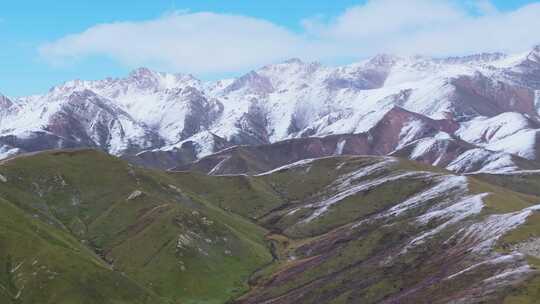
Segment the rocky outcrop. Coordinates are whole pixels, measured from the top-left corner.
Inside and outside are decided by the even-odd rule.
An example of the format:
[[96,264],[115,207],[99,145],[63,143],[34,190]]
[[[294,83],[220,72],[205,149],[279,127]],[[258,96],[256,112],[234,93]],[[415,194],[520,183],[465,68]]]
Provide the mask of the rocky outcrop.
[[201,92],[195,88],[191,87],[184,88],[178,93],[182,95],[182,99],[186,100],[186,105],[187,111],[184,120],[183,128],[181,131],[180,140],[186,139],[198,133],[208,129],[213,122],[223,113],[223,104],[215,99],[209,99]]
[[514,85],[489,78],[477,72],[474,76],[461,76],[451,82],[457,88],[454,97],[456,110],[459,116],[475,116],[479,115],[486,116],[494,116],[506,112],[517,112],[532,115],[536,114],[534,102],[535,95],[534,91],[529,88]]
[[388,111],[378,123],[368,132],[371,139],[370,144],[372,148],[372,153],[378,155],[385,155],[393,152],[396,148],[404,146],[421,138],[434,137],[440,132],[445,132],[449,134],[453,134],[458,129],[459,125],[455,122],[448,119],[434,120],[422,115],[408,111],[400,107],[394,107]]

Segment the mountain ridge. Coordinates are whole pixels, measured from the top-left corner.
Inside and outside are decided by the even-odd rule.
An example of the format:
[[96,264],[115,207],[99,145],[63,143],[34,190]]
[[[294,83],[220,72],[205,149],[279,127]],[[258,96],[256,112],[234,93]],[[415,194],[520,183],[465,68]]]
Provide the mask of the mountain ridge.
[[[539,46],[525,54],[507,55],[499,53],[486,53],[460,57],[434,58],[419,56],[403,57],[392,55],[379,55],[361,62],[339,67],[326,67],[319,63],[308,63],[294,59],[260,68],[235,79],[203,82],[190,75],[155,72],[145,68],[136,69],[126,77],[92,81],[73,80],[52,88],[47,94],[20,98],[14,101],[4,98],[0,123],[1,157],[52,148],[95,147],[144,165],[165,168],[178,166],[235,145],[254,145],[269,144],[292,138],[362,133],[372,131],[397,107],[416,114],[414,121],[445,120],[459,128],[442,130],[440,135],[422,136],[423,129],[418,128],[406,138],[424,139],[438,142],[443,133],[497,153],[508,153],[536,161],[536,139],[540,90],[540,64],[537,59]],[[507,124],[519,116],[534,122],[495,142],[483,144],[481,136],[462,131],[466,128],[481,128],[482,123]],[[407,124],[401,123],[389,129],[388,134],[399,134]],[[523,149],[511,147],[510,142],[517,139],[528,144]],[[440,156],[433,151],[433,165]],[[383,133],[381,141],[391,141]],[[88,104],[76,107],[73,103]]]

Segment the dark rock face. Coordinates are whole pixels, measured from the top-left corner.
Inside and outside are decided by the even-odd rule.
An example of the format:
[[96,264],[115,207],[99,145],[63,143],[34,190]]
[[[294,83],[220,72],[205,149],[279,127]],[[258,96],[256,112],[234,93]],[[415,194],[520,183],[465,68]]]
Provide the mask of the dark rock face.
[[[45,132],[35,132],[22,137],[17,137],[12,135],[4,136],[0,137],[0,144],[12,148],[18,148],[21,153],[28,152],[32,152],[55,149],[71,148],[75,148],[80,147],[80,143],[78,142],[63,138],[59,136]],[[97,147],[93,145],[92,147]]]
[[[109,137],[108,130],[109,125],[116,117],[114,111],[101,102],[97,96],[90,91],[84,91],[79,93],[75,93],[70,96],[67,104],[62,107],[61,111],[57,112],[50,118],[49,123],[45,130],[51,133],[74,142],[79,142],[83,145],[97,146],[105,148]],[[95,135],[94,140],[90,136]]]
[[440,120],[434,120],[422,115],[417,114],[398,107],[394,107],[389,111],[386,114],[369,133],[370,137],[372,138],[371,145],[373,149],[373,153],[377,155],[385,155],[390,153],[395,150],[401,139],[400,136],[408,123],[415,122],[422,125],[420,132],[415,134],[412,140],[433,136],[440,131],[452,134],[458,129],[459,125],[453,121],[448,119]]
[[534,101],[534,93],[531,89],[510,84],[488,78],[478,72],[474,77],[462,76],[452,81],[456,89],[456,93],[453,97],[458,115],[465,116],[483,115],[484,116],[494,116],[501,113],[510,111],[528,114],[535,114]]
[[236,124],[240,131],[240,132],[231,138],[230,142],[233,144],[264,144],[269,143],[269,135],[267,130],[268,122],[266,111],[261,103],[257,99],[253,99],[247,113],[244,114]]
[[217,100],[208,100],[202,92],[192,87],[187,87],[180,92],[184,99],[188,100],[188,113],[184,120],[184,127],[181,133],[180,139],[185,139],[208,128],[213,121],[223,112],[223,105]]

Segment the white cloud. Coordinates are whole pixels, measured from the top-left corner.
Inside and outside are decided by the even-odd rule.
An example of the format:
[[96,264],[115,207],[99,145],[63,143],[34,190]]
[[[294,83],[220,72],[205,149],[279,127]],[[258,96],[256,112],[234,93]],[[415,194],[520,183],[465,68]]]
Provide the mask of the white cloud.
[[130,66],[145,65],[171,66],[179,70],[204,73],[211,72],[223,72],[250,67],[264,60],[271,61],[292,55],[303,42],[301,38],[278,26],[264,20],[241,16],[206,13],[193,13],[177,12],[154,20],[142,22],[122,22],[96,25],[81,33],[70,35],[53,42],[40,46],[40,54],[54,63],[74,60],[88,56],[103,55],[110,57]]
[[489,0],[477,0],[459,3],[454,0],[369,0],[366,4],[348,8],[342,15],[330,20],[322,16],[302,21],[304,32],[296,33],[265,20],[242,16],[204,12],[200,13],[179,12],[144,22],[124,22],[96,25],[83,32],[67,36],[41,46],[40,54],[51,62],[64,62],[92,56],[108,56],[131,67],[143,65],[203,74],[239,71],[291,57],[297,57],[329,61],[342,58],[360,58],[383,52],[407,54],[452,55],[486,51],[501,51],[512,52],[523,51],[540,42],[540,38],[534,32],[540,25],[540,3],[531,4],[509,12],[499,12]]
[[405,32],[422,30],[426,28],[449,25],[453,24],[463,18],[464,12],[456,8],[452,3],[447,1],[419,0],[410,1],[388,0],[379,0],[375,1],[368,1],[365,5],[353,7],[349,9],[342,15],[337,18],[334,22],[322,27],[324,36],[346,40],[353,39],[363,39],[376,37],[380,35],[385,39],[388,35],[401,34]]

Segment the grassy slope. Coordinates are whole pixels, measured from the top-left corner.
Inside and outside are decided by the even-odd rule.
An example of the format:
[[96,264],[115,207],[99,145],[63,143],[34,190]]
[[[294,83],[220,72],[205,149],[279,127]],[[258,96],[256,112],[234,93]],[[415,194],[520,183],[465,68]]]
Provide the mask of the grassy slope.
[[[475,175],[475,179],[481,184],[481,187],[488,187],[495,190],[496,195],[490,196],[491,207],[498,210],[514,211],[527,206],[523,202],[525,201],[530,204],[540,204],[540,174],[533,174],[526,173],[522,174],[505,174],[497,175],[483,174]],[[510,232],[498,242],[498,250],[502,252],[507,252],[513,245],[525,242],[530,239],[540,238],[540,217],[537,213],[528,218],[525,224]],[[537,275],[528,280],[521,286],[513,288],[509,290],[504,302],[506,304],[530,304],[537,303],[540,296],[540,275]],[[529,264],[536,269],[540,269],[540,260],[535,257],[529,257]],[[510,199],[518,197],[522,200]]]
[[[246,282],[250,273],[272,259],[263,239],[265,230],[239,216],[220,209],[181,184],[176,179],[165,173],[134,168],[123,161],[95,151],[85,150],[72,152],[49,152],[8,161],[0,167],[1,174],[9,179],[0,189],[0,195],[30,217],[41,219],[45,230],[57,230],[71,238],[72,242],[78,244],[70,234],[102,257],[97,259],[103,265],[115,269],[111,276],[120,276],[124,273],[136,282],[140,289],[150,295],[159,295],[165,302],[184,303],[221,303],[246,291]],[[107,282],[98,275],[89,279],[97,281],[94,287],[91,283],[88,288],[113,296],[102,290],[101,282]],[[20,298],[28,304],[37,291],[29,288]],[[75,292],[67,283],[66,286],[52,286],[45,291],[52,296],[60,287]],[[59,278],[75,277],[78,272],[60,274]],[[127,198],[137,190],[142,194],[129,201]],[[13,249],[7,248],[5,255],[14,255]],[[133,292],[134,299],[133,304],[142,297]],[[109,284],[110,292],[115,292],[114,284]],[[21,230],[28,225],[21,223]],[[58,279],[63,283],[69,280]],[[26,256],[20,253],[19,258]]]
[[157,296],[143,288],[132,280],[114,271],[96,256],[65,231],[50,226],[32,217],[5,200],[0,200],[0,265],[2,266],[0,276],[0,295],[4,297],[3,303],[140,303],[155,303],[159,300]]
[[[383,185],[343,200],[329,209],[324,216],[302,225],[297,224],[307,215],[300,211],[291,216],[287,214],[298,204],[314,201],[329,194],[319,191],[336,178],[359,166],[365,166],[379,158],[340,158],[348,163],[335,170],[340,161],[335,158],[324,159],[309,167],[309,172],[304,172],[306,168],[287,170],[266,176],[260,177],[284,198],[285,204],[274,206],[273,210],[259,219],[265,227],[286,234],[276,237],[275,243],[281,256],[279,261],[267,269],[258,272],[253,279],[257,286],[252,293],[258,300],[274,298],[284,302],[295,301],[294,290],[310,290],[309,294],[301,299],[307,303],[316,302],[349,303],[361,300],[366,303],[377,303],[385,297],[398,292],[405,287],[421,283],[416,280],[432,276],[436,279],[443,263],[458,263],[461,256],[451,257],[439,261],[437,255],[444,257],[441,245],[449,235],[444,233],[402,257],[391,268],[377,267],[384,255],[397,249],[391,244],[400,244],[419,232],[417,226],[411,224],[411,217],[424,211],[417,210],[406,219],[382,227],[365,224],[365,228],[352,235],[345,233],[353,223],[384,210],[431,185],[428,181],[421,179],[407,179]],[[522,193],[471,178],[470,194],[486,192],[492,193],[485,200],[486,205],[482,214],[504,213],[516,211],[532,205],[539,201],[537,196]],[[466,287],[474,281],[463,280],[450,285],[433,283],[433,287],[427,288],[424,296],[440,298],[443,303],[446,296]],[[380,174],[385,175],[398,171],[417,170],[444,174],[443,170],[407,161],[401,161],[397,168]],[[519,298],[528,303],[534,301],[536,293],[529,293]],[[534,289],[536,284],[534,278],[527,286]],[[488,276],[491,270],[484,270],[483,275]],[[238,212],[250,212],[244,208]],[[437,263],[426,262],[432,259]],[[351,278],[367,278],[362,280]],[[473,277],[468,280],[478,279]]]
[[[39,250],[64,251],[70,256],[59,261],[53,257],[41,258],[39,264],[59,274],[41,289],[25,287],[20,297],[20,302],[29,303],[38,296],[52,303],[101,303],[100,296],[112,303],[159,303],[222,303],[246,292],[250,281],[252,290],[242,301],[280,297],[281,302],[297,302],[296,296],[302,292],[303,303],[353,303],[360,299],[364,303],[377,303],[415,284],[420,284],[419,279],[442,276],[440,265],[460,263],[461,255],[446,256],[441,260],[440,244],[450,235],[443,234],[402,256],[387,267],[380,266],[387,255],[402,249],[401,245],[420,232],[419,227],[411,223],[411,218],[426,210],[419,210],[389,225],[364,225],[359,229],[350,229],[351,225],[368,216],[378,213],[433,184],[422,178],[404,179],[356,194],[329,208],[325,215],[310,222],[300,224],[310,211],[308,207],[290,215],[291,210],[333,194],[328,186],[341,176],[381,160],[377,157],[343,157],[322,159],[311,165],[262,176],[213,176],[184,172],[169,173],[135,168],[122,161],[94,151],[84,150],[72,152],[49,152],[10,161],[0,165],[0,174],[8,178],[8,183],[0,183],[1,211],[7,218],[0,222],[0,252],[4,253],[0,263],[13,267]],[[536,193],[506,184],[487,182],[479,177],[471,179],[471,193],[492,192],[486,199],[485,214],[516,211],[537,202]],[[40,286],[26,262],[16,271],[22,275],[17,279],[8,271],[1,274],[0,301],[14,298],[22,286]],[[537,293],[538,279],[532,278],[524,288],[507,291],[509,303],[532,303]],[[433,284],[422,296],[436,296],[441,299],[466,287],[474,277],[449,284]],[[413,170],[445,174],[443,170],[409,161],[401,161],[396,166],[369,178]],[[504,243],[518,242],[539,231],[535,225],[527,225]],[[39,230],[67,244],[61,249],[49,237],[39,241],[30,227],[41,226]],[[24,249],[18,238],[32,240]],[[9,227],[7,219],[17,219],[16,214],[26,220],[16,220]],[[132,200],[126,199],[137,190],[142,192]],[[10,235],[17,230],[26,231],[20,236]],[[478,275],[488,276],[491,270],[487,269]],[[84,280],[85,291],[77,284]],[[80,276],[82,266],[87,277]]]
[[[253,219],[275,233],[268,236],[273,245],[277,259],[275,263],[255,273],[250,280],[254,286],[251,294],[256,301],[278,297],[278,302],[295,302],[294,297],[286,298],[296,290],[303,290],[310,295],[300,297],[306,303],[316,302],[349,303],[360,300],[366,303],[376,303],[406,287],[419,283],[418,278],[437,277],[443,263],[459,263],[461,256],[447,257],[445,261],[437,258],[444,255],[440,245],[449,235],[443,233],[437,238],[417,248],[388,268],[373,266],[387,253],[396,250],[390,244],[401,244],[412,236],[419,233],[417,226],[411,224],[414,214],[389,226],[368,226],[354,235],[340,235],[352,223],[386,209],[410,196],[432,185],[426,179],[406,179],[386,184],[350,197],[331,207],[324,216],[305,224],[297,224],[309,214],[309,210],[304,210],[288,215],[295,207],[318,201],[331,194],[321,191],[338,178],[360,167],[369,165],[382,160],[377,157],[338,157],[318,160],[315,164],[298,168],[282,170],[273,174],[257,177],[239,176],[213,177],[177,172],[177,176],[189,180],[198,192],[204,193],[223,208]],[[517,211],[537,203],[540,199],[534,192],[522,190],[529,187],[512,187],[507,184],[490,183],[478,177],[469,179],[471,194],[489,192],[489,196],[484,199],[486,206],[483,210],[484,215]],[[423,296],[438,297],[443,303],[446,296],[468,287],[478,278],[469,278],[450,284],[433,284]],[[378,174],[382,176],[411,170],[445,174],[444,170],[402,159],[397,167]],[[507,290],[508,299],[519,299],[525,304],[535,300],[536,278],[525,284],[524,294]],[[208,190],[215,179],[222,181],[225,186]],[[484,269],[477,276],[489,276],[492,270]],[[367,280],[350,279],[363,277]],[[424,210],[415,210],[417,215]],[[431,259],[437,262],[424,262]],[[343,162],[347,164],[339,166]]]

